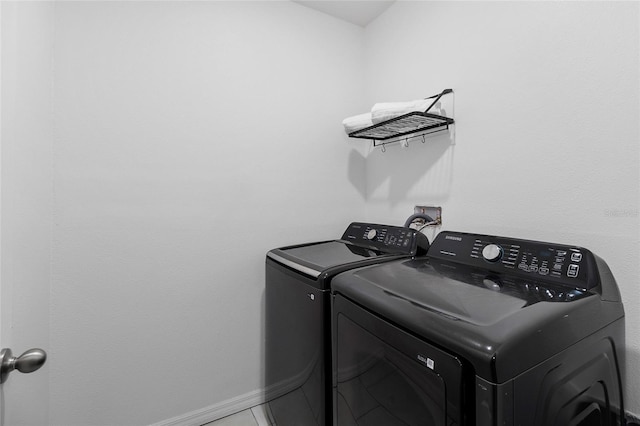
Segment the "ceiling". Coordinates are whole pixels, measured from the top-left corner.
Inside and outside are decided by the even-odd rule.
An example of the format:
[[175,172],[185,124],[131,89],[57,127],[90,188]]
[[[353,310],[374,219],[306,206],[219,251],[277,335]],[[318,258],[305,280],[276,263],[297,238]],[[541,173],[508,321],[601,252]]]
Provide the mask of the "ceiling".
[[357,25],[364,27],[380,15],[396,1],[394,0],[319,0],[315,1],[309,0],[291,0],[296,3],[316,10]]

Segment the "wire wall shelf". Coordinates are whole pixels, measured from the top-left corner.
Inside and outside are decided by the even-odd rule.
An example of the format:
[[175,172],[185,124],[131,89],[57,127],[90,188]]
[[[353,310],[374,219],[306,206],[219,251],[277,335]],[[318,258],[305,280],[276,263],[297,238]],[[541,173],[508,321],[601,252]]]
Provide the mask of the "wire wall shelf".
[[418,111],[410,112],[350,133],[348,136],[353,138],[368,139],[372,141],[374,147],[380,146],[384,149],[384,145],[402,141],[408,144],[408,139],[422,136],[423,143],[425,140],[425,135],[446,130],[454,123],[454,119],[438,114],[429,113],[429,110],[439,101],[442,96],[453,92],[453,89],[445,89],[440,93],[425,99],[434,99],[430,105],[424,112]]

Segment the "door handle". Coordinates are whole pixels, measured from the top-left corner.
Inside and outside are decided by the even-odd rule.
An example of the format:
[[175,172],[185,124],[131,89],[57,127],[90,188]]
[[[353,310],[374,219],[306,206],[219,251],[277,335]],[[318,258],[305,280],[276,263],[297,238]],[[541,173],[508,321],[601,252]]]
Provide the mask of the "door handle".
[[9,375],[13,370],[17,370],[23,373],[30,373],[36,371],[45,363],[47,355],[44,350],[37,348],[30,349],[28,350],[18,357],[13,356],[11,349],[7,348],[3,348],[0,352],[0,384],[5,382]]

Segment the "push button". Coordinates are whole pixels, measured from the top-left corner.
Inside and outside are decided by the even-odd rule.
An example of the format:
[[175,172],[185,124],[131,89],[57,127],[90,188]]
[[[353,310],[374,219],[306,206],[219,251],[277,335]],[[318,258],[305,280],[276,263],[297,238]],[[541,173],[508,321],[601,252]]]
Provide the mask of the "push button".
[[567,271],[567,276],[570,277],[574,278],[578,276],[579,266],[579,265],[574,264],[570,264]]
[[580,262],[582,259],[582,254],[578,252],[573,252],[571,255],[571,261],[576,262]]

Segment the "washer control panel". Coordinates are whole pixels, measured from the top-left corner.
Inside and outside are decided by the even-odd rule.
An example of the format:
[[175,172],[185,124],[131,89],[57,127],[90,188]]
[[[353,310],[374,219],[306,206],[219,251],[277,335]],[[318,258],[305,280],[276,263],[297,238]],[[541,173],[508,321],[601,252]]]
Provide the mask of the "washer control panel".
[[580,247],[502,237],[444,231],[440,233],[433,242],[429,251],[430,257],[461,263],[490,270],[496,272],[515,273],[538,279],[547,279],[574,288],[588,289],[598,285],[599,280],[593,256],[588,250]]
[[429,247],[429,243],[425,235],[413,229],[409,228],[368,223],[355,222],[350,224],[344,233],[341,239],[356,245],[374,249],[383,252],[409,254],[407,255],[425,254]]
[[523,276],[516,274],[497,274],[493,272],[484,272],[476,268],[468,268],[464,266],[457,268],[449,262],[431,259],[430,265],[441,274],[452,279],[470,284],[526,300],[529,304],[541,301],[550,302],[570,302],[587,296],[591,293],[580,288],[551,284],[548,280],[540,279],[534,274]]

